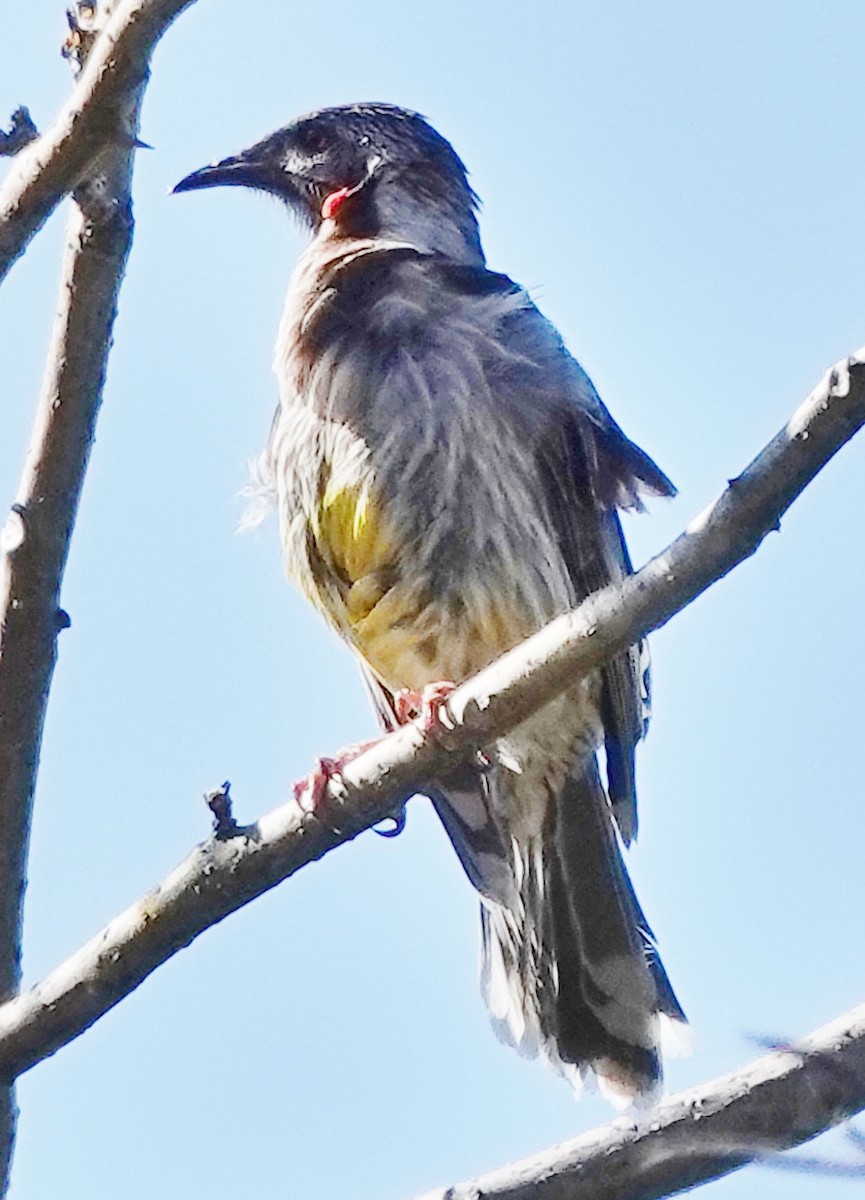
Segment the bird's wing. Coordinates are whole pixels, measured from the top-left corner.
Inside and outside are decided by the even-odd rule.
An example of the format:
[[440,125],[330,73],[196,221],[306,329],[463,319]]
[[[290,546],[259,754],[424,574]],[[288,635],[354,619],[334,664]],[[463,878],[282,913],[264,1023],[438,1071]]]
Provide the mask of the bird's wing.
[[[643,510],[642,495],[673,496],[677,489],[648,455],[628,439],[603,404],[588,376],[568,353],[555,329],[534,309],[522,318],[543,332],[532,332],[548,356],[565,357],[569,407],[564,424],[568,445],[569,470],[547,476],[553,495],[551,508],[557,520],[565,558],[578,594],[587,595],[606,585],[618,583],[633,570],[617,509]],[[651,679],[647,644],[642,641],[613,657],[602,670],[602,708],[608,793],[619,830],[626,846],[636,837],[638,825],[634,762],[635,747],[647,730],[651,706]],[[588,491],[595,504],[577,503]],[[594,542],[595,552],[586,553],[586,542]]]
[[[539,466],[546,491],[548,519],[554,523],[576,602],[606,585],[618,583],[633,570],[619,520],[618,509],[642,510],[644,495],[673,496],[676,488],[649,456],[626,437],[601,400],[588,376],[568,351],[556,329],[508,277],[470,267],[440,267],[450,286],[485,296],[497,292],[505,296],[522,295],[524,304],[504,307],[498,337],[510,350],[507,376],[496,384],[509,401],[549,413],[549,425],[543,441]],[[637,816],[634,771],[634,748],[646,731],[650,709],[650,677],[647,646],[643,642],[612,658],[602,670],[602,706],[608,791],[622,838],[627,845],[637,834]]]

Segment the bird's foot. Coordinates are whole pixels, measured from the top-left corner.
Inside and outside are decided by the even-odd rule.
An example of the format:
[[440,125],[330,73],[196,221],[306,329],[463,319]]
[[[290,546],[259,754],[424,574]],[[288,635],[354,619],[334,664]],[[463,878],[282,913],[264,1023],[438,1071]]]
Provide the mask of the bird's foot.
[[437,726],[450,724],[442,718],[442,710],[457,685],[451,681],[443,680],[427,684],[420,692],[409,689],[402,689],[394,695],[394,710],[397,721],[401,726],[414,720],[424,734],[430,734]]
[[[328,787],[334,779],[343,787],[342,770],[346,764],[383,739],[377,738],[345,746],[333,757],[319,757],[310,773],[293,785],[294,799],[304,812],[320,818],[326,805]],[[393,838],[402,833],[406,823],[406,810],[403,804],[398,809],[384,820],[393,824],[389,827],[373,827],[373,831],[382,837]]]
[[334,780],[340,781],[344,766],[381,739],[373,739],[364,742],[356,743],[343,747],[332,757],[319,757],[310,773],[293,785],[293,792],[295,800],[305,812],[316,814],[325,801],[328,786]]
[[324,803],[328,787],[332,780],[339,778],[346,760],[341,761],[337,758],[319,757],[309,774],[296,782],[293,786],[294,799],[304,812],[315,815],[319,813]]

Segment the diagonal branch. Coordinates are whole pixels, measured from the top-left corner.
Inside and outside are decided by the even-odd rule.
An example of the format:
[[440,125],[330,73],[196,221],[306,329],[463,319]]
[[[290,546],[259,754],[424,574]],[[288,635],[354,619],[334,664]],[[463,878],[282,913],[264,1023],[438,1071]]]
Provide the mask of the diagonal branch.
[[865,349],[834,367],[765,450],[680,537],[633,576],[588,598],[578,609],[559,618],[452,693],[446,709],[453,726],[425,739],[413,724],[396,731],[346,765],[340,781],[330,786],[328,807],[319,820],[292,801],[271,812],[254,825],[236,830],[228,822],[224,833],[197,847],[159,886],[112,921],[102,932],[31,990],[0,1006],[0,1073],[10,1078],[22,1073],[83,1032],[161,964],[211,925],[392,812],[400,799],[504,733],[562,689],[668,619],[753,552],[805,486],[865,422]]
[[723,1077],[664,1100],[636,1122],[623,1118],[544,1152],[471,1181],[426,1194],[417,1200],[657,1200],[728,1174],[742,1166],[801,1144],[865,1108],[865,1003],[803,1039],[795,1048],[771,1053]]
[[0,189],[0,281],[66,193],[70,193],[107,146],[130,147],[134,142],[136,130],[130,119],[130,108],[138,91],[146,84],[150,59],[159,40],[170,24],[194,0],[122,0],[114,5],[107,24],[95,40],[73,92],[48,131],[20,151]]

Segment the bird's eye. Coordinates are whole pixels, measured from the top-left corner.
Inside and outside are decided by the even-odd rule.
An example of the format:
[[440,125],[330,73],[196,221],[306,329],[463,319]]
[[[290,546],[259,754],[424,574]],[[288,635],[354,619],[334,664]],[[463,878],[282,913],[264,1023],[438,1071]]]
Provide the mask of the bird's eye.
[[303,148],[310,153],[320,153],[328,149],[329,139],[324,131],[312,129],[304,132],[302,139]]

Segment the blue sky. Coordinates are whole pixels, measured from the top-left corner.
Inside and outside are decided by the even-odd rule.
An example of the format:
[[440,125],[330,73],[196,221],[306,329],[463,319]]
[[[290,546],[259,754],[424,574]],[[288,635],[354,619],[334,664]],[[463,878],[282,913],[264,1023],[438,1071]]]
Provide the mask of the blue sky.
[[[418,108],[457,146],[483,199],[482,230],[490,264],[529,285],[626,429],[678,483],[679,497],[626,524],[637,562],[662,548],[767,441],[831,363],[865,341],[861,58],[865,12],[860,2],[535,4],[287,5],[268,0],[241,13],[225,0],[200,0],[168,33],[155,58],[136,173],[136,233],[99,431],[63,595],[73,626],[64,635],[44,743],[28,895],[25,976],[32,983],[168,871],[209,828],[201,792],[230,777],[243,821],[277,804],[316,756],[373,733],[374,723],[352,660],[282,578],[274,528],[235,537],[246,462],[263,444],[276,394],[269,366],[283,292],[301,237],[277,204],[236,190],[170,198],[167,189],[188,171],[247,145],[300,112],[324,104],[379,98]],[[261,1195],[323,1200],[402,1200],[555,1143],[612,1115],[596,1097],[575,1103],[564,1083],[495,1042],[476,990],[476,902],[425,801],[413,801],[403,838],[362,837],[201,937],[83,1038],[23,1078],[14,1200]],[[654,637],[656,717],[639,761],[642,834],[630,865],[694,1033],[694,1055],[668,1065],[669,1088],[687,1088],[753,1056],[752,1035],[793,1039],[863,999],[861,689],[863,441],[830,464],[756,556]],[[65,213],[55,216],[0,291],[0,502],[11,501],[28,435],[53,308]],[[0,62],[0,120],[23,102],[44,128],[69,90],[59,55],[64,6],[41,3],[5,12]],[[707,1187],[710,1200],[808,1200],[846,1194],[848,1185],[753,1169]]]

